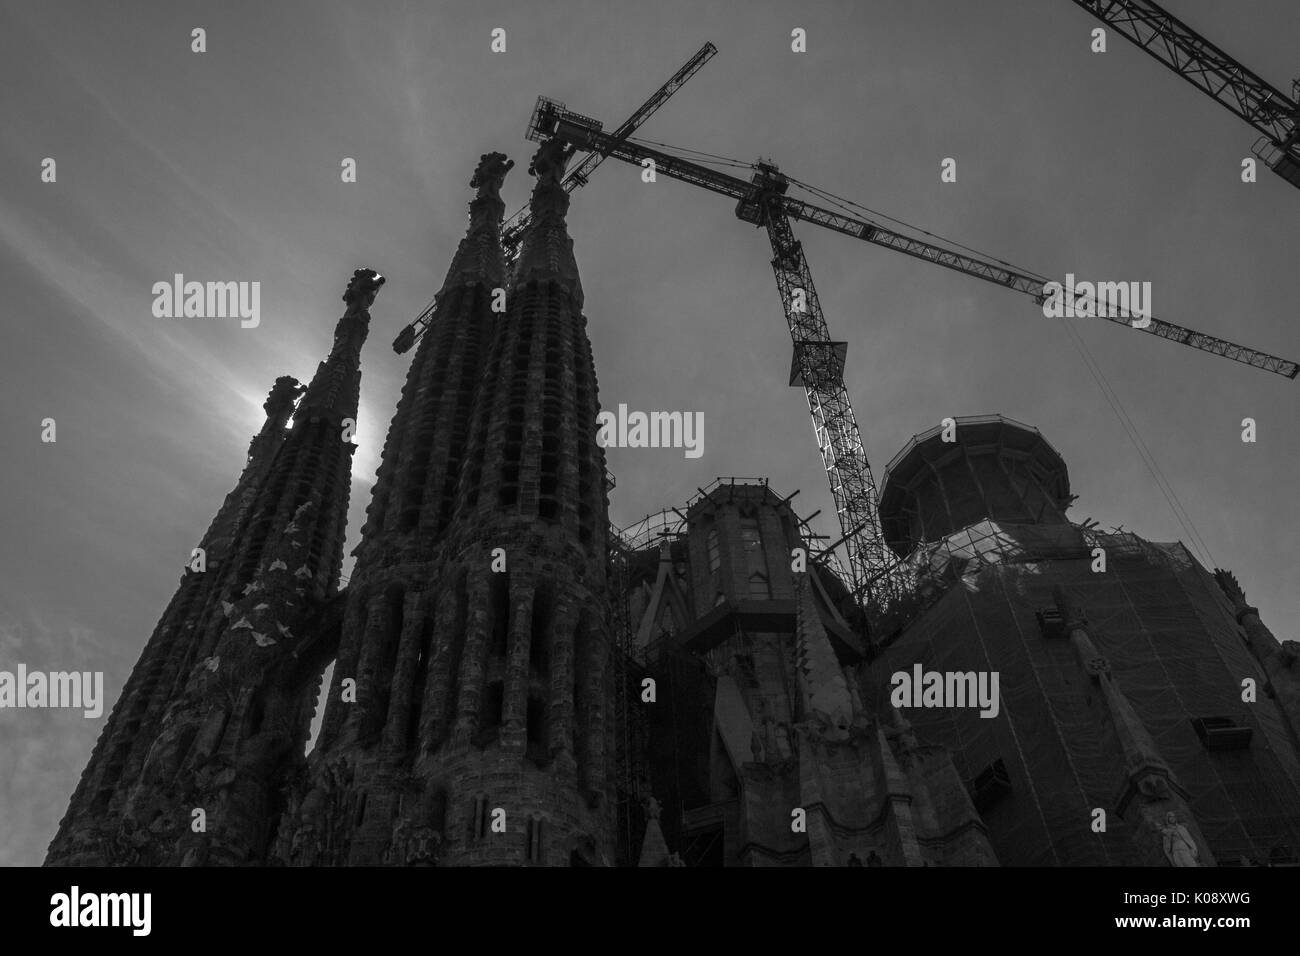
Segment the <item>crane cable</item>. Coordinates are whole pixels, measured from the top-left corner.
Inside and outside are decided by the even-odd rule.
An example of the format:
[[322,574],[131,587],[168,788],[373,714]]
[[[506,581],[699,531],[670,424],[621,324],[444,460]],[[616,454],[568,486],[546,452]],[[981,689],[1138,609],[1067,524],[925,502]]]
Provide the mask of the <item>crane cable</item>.
[[1061,317],[1062,324],[1101,392],[1113,411],[1171,509],[1175,518],[1188,536],[1190,542],[1201,554],[1211,568],[1216,566],[1211,550],[1159,464],[1158,460],[1142,436],[1136,423],[1129,414],[1118,394],[1105,375],[1095,357],[1088,348],[1082,337],[1071,325],[1069,319]]
[[[675,146],[638,137],[628,136],[627,141],[641,145],[657,147],[666,151],[674,151],[680,153],[689,153],[696,157],[701,157],[700,162],[709,162],[714,165],[722,165],[750,169],[757,169],[756,165],[732,158],[684,147]],[[677,158],[688,159],[685,155]]]

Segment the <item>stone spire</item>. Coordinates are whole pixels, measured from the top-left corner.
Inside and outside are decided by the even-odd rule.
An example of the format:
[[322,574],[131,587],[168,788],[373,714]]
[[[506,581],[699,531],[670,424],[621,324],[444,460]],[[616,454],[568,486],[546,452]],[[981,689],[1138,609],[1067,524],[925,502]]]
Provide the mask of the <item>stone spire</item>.
[[233,540],[244,521],[281,445],[287,436],[286,426],[298,399],[306,389],[294,377],[282,376],[276,380],[263,407],[266,417],[263,427],[250,443],[245,468],[236,487],[227,497],[199,545],[205,549],[207,568],[219,567],[229,552]]
[[385,443],[361,543],[356,550],[358,571],[364,573],[371,563],[364,557],[372,548],[392,546],[396,535],[408,536],[404,547],[416,551],[441,537],[450,523],[465,449],[465,439],[477,398],[486,346],[499,315],[492,310],[505,294],[506,270],[500,239],[500,226],[505,207],[499,192],[513,163],[499,152],[483,154],[469,184],[477,192],[469,204],[469,224],[439,290],[434,309],[413,360]]
[[360,371],[360,352],[368,334],[370,318],[369,309],[378,291],[387,280],[372,269],[357,269],[342,297],[348,308],[336,324],[332,349],[325,361],[320,364],[295,413],[295,423],[326,421],[337,426],[346,418],[355,420],[359,403]]
[[[303,389],[293,378],[281,377],[267,398],[267,422],[252,442],[244,474],[203,539],[213,551],[204,572],[187,571],[181,588],[142,655],[106,727],[49,854],[49,863],[165,864],[185,861],[256,862],[270,824],[264,811],[294,745],[305,741],[311,714],[309,694],[326,662],[301,653],[301,638],[338,576],[350,483],[351,444],[341,424],[357,414],[360,351],[369,324],[368,308],[384,278],[371,270],[357,270],[344,296],[348,309],[336,327],[334,344],[294,413],[293,401]],[[190,846],[191,811],[203,808],[211,838]],[[284,424],[293,411],[296,425],[288,432]]]
[[250,442],[246,465],[198,544],[203,557],[202,572],[193,559],[183,570],[178,589],[162,615],[124,687],[86,767],[50,850],[49,861],[73,864],[103,864],[109,860],[110,844],[117,839],[121,812],[129,784],[139,772],[179,678],[196,653],[207,620],[220,603],[231,575],[231,555],[246,524],[254,501],[263,488],[287,434],[285,426],[303,387],[291,376],[278,377],[263,406],[266,416],[263,426]]
[[577,309],[582,309],[584,299],[571,239],[567,233],[566,217],[571,197],[562,185],[567,164],[573,152],[558,140],[548,140],[536,151],[528,171],[537,178],[530,200],[531,225],[523,242],[513,279],[514,287],[520,287],[540,279],[558,284],[569,293]]
[[438,298],[457,285],[479,284],[491,288],[505,286],[505,269],[504,256],[500,241],[500,228],[505,208],[500,193],[506,176],[515,164],[502,153],[493,152],[482,155],[470,183],[477,193],[469,205],[469,227],[454,256]]
[[[535,160],[534,171],[546,172],[534,193],[535,221],[525,240],[522,278],[507,289],[499,238],[501,182],[511,164],[502,155],[489,153],[478,163],[468,229],[447,273],[391,425],[347,600],[334,676],[308,787],[322,791],[310,806],[353,810],[296,811],[284,824],[290,863],[323,861],[367,865],[411,859],[411,833],[440,833],[439,865],[507,864],[562,865],[574,857],[593,862],[612,855],[611,681],[604,548],[608,524],[603,453],[595,441],[596,385],[576,269],[563,220],[568,200],[556,180],[564,166]],[[508,837],[489,824],[499,809],[505,816]],[[355,701],[343,702],[344,680],[355,682]]]

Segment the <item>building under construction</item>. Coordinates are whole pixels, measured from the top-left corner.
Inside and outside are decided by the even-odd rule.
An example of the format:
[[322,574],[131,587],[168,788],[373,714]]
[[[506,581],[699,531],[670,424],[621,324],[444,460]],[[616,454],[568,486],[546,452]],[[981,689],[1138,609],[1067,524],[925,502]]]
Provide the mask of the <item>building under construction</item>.
[[[792,555],[812,541],[783,497],[758,480],[722,479],[687,505],[628,528],[617,542],[615,566],[627,671],[624,788],[629,857],[655,863],[673,854],[689,865],[1169,865],[1185,832],[1199,865],[1292,865],[1300,837],[1298,645],[1274,640],[1230,574],[1208,574],[1184,547],[1071,523],[1065,515],[1072,498],[1065,462],[1036,429],[999,416],[961,419],[917,437],[891,462],[881,488],[881,527],[895,555],[892,604],[858,611],[834,562],[812,559],[807,574],[792,570]],[[944,699],[918,707],[894,706],[894,677],[924,673],[998,676],[996,715]],[[658,827],[636,813],[648,793],[656,801]],[[657,704],[639,704],[644,678],[655,680]]]
[[[609,529],[605,454],[595,438],[599,400],[581,282],[566,224],[569,146],[554,136],[540,146],[528,170],[536,179],[516,262],[503,245],[501,186],[512,164],[500,154],[484,155],[471,182],[470,222],[425,323],[386,441],[350,581],[340,577],[362,350],[382,275],[355,273],[328,357],[305,388],[286,376],[275,383],[241,477],[200,543],[207,564],[188,568],[113,710],[48,852],[48,864],[230,865],[855,866],[1291,864],[1300,845],[1300,680],[1296,643],[1275,640],[1230,574],[1208,574],[1185,549],[1071,523],[1067,465],[1036,429],[1000,417],[963,419],[917,438],[891,463],[880,488],[875,540],[890,551],[843,568],[782,495],[760,480],[721,479],[680,507],[621,532]],[[820,437],[853,426],[837,343],[797,339],[793,379],[806,387]],[[774,224],[777,281],[812,292],[801,248]],[[748,214],[773,222],[780,192],[764,172]],[[938,675],[937,692],[898,696],[898,677]],[[323,674],[333,661],[319,738],[306,750]]]

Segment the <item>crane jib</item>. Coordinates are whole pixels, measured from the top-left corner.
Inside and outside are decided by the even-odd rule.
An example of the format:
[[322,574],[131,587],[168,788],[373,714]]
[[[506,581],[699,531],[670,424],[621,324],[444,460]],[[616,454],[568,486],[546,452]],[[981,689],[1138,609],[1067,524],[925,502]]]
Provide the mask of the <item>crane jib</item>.
[[[834,368],[825,349],[799,351],[800,345],[831,342],[799,243],[790,231],[790,220],[807,221],[1023,293],[1042,306],[1046,296],[1045,279],[955,248],[905,235],[873,222],[822,208],[783,194],[790,181],[769,164],[759,164],[751,182],[689,160],[603,133],[595,121],[557,108],[542,118],[540,110],[533,127],[574,147],[643,167],[651,160],[657,173],[736,199],[737,218],[767,228],[773,251],[772,265],[796,352],[790,380],[805,387],[821,454],[846,542],[855,593],[884,606],[894,598],[877,510],[875,485],[840,369]],[[1294,380],[1300,370],[1296,363],[1154,318],[1143,328],[1118,317],[1112,321]],[[796,290],[803,293],[804,308],[795,308],[790,297]]]

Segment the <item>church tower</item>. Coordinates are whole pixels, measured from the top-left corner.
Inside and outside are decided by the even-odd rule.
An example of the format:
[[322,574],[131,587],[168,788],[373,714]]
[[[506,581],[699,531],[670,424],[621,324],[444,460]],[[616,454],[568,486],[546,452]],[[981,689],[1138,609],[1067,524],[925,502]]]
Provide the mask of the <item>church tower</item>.
[[596,384],[578,273],[565,223],[569,197],[561,186],[566,156],[545,145],[533,160],[532,222],[512,281],[508,279],[500,242],[501,184],[511,166],[500,153],[484,156],[474,177],[469,229],[460,245],[415,358],[388,437],[348,596],[343,632],[319,742],[311,757],[309,779],[293,797],[276,853],[289,864],[589,865],[612,859],[609,755],[612,738],[605,576],[604,454],[595,441]]
[[662,538],[657,562],[650,547],[634,555],[626,598],[636,654],[659,689],[657,704],[648,709],[651,789],[640,865],[673,865],[672,850],[686,866],[996,866],[984,828],[946,749],[919,742],[907,721],[872,700],[861,680],[867,652],[861,633],[839,612],[847,593],[840,578],[810,558],[798,515],[765,481],[721,478],[683,509],[677,531]]
[[[358,270],[343,297],[348,307],[336,327],[333,348],[306,389],[287,376],[278,379],[266,403],[267,423],[253,440],[244,472],[206,533],[108,721],[50,849],[47,864],[94,865],[258,862],[264,856],[283,754],[305,743],[310,717],[310,687],[320,674],[309,639],[328,597],[338,586],[359,390],[359,354],[370,324],[368,309],[384,279],[372,270]],[[202,832],[191,824],[202,818]]]

